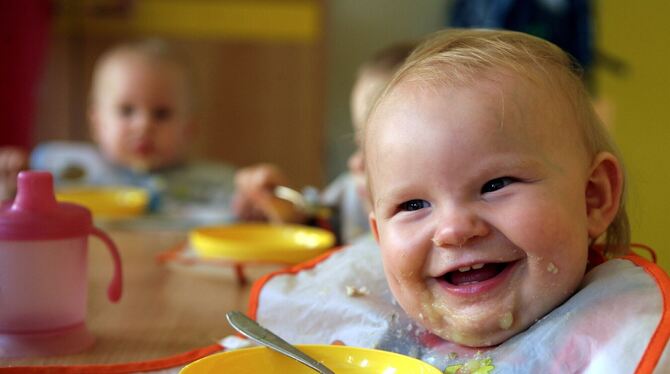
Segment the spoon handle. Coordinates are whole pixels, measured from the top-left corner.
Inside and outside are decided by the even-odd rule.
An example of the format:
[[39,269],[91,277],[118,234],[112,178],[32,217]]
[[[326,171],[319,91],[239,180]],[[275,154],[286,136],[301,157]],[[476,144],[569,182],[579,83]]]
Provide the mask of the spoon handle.
[[274,188],[273,192],[276,197],[289,201],[295,205],[302,210],[306,210],[308,204],[303,194],[291,188],[284,186],[279,185]]
[[319,362],[304,353],[278,336],[261,326],[256,322],[239,311],[231,311],[225,314],[229,324],[239,332],[251,339],[274,350],[293,358],[298,361],[322,374],[334,374],[334,372]]

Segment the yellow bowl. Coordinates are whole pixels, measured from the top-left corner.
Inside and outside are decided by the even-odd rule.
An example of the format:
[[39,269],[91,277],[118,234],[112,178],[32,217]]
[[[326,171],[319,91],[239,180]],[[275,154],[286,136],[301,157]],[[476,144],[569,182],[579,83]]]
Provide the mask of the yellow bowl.
[[244,262],[250,261],[265,262],[276,262],[294,264],[310,259],[332,247],[335,241],[335,237],[331,232],[322,229],[298,225],[241,224],[201,227],[191,231],[189,237],[191,246],[198,255],[204,258],[213,258]]
[[126,218],[138,216],[146,212],[147,207],[149,200],[149,194],[146,190],[134,187],[116,186],[83,186],[81,187],[71,187],[60,189],[56,192],[56,197],[58,201],[78,204],[87,207],[92,213],[95,218]]
[[[395,353],[385,351],[345,346],[325,345],[298,345],[298,348],[319,361],[338,374],[441,374],[438,369],[417,359]],[[315,371],[300,363],[279,353],[273,351],[265,347],[254,347],[215,354],[196,361],[183,368],[180,373],[185,374],[226,373],[232,374],[241,373],[315,374]]]

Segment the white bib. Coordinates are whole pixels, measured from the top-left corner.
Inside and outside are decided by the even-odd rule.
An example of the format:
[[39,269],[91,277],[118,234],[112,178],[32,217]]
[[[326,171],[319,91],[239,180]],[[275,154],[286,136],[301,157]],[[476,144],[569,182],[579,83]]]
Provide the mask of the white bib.
[[482,349],[467,348],[442,340],[408,318],[393,298],[384,277],[379,248],[370,237],[334,253],[329,257],[311,268],[274,275],[265,281],[257,296],[256,320],[293,344],[329,344],[338,340],[347,345],[389,350],[419,358],[447,372],[453,372],[463,365],[473,368],[480,367],[482,373],[633,373],[643,360],[658,373],[670,373],[667,349],[667,338],[657,337],[655,349],[663,351],[656,364],[653,355],[642,356],[648,351],[652,336],[659,327],[664,310],[663,295],[655,279],[644,269],[657,266],[642,260],[646,266],[639,266],[628,259],[609,260],[587,273],[578,292],[528,329],[495,347]]

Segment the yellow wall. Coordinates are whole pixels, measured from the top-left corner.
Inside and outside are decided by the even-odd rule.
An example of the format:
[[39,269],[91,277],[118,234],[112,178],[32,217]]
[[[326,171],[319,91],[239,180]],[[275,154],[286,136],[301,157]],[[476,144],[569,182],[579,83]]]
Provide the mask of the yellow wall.
[[670,272],[670,236],[668,232],[670,209],[670,29],[668,21],[670,10],[670,2],[663,0],[633,2],[625,0],[598,0],[596,4],[598,48],[619,57],[629,65],[630,71],[625,77],[617,77],[606,71],[600,70],[597,74],[600,90],[603,96],[610,99],[614,106],[612,126],[615,137],[623,153],[629,176],[629,213],[632,223],[633,241],[647,244],[653,247],[659,255],[659,263]]
[[61,0],[57,3],[60,10],[57,21],[60,30],[72,32],[87,32],[99,35],[106,34],[127,36],[131,34],[197,38],[206,39],[228,39],[305,42],[316,43],[322,28],[320,10],[320,2],[316,0],[231,0],[225,1],[197,0],[145,0],[133,2],[131,6],[124,7],[122,3],[117,3],[101,0],[88,0],[84,2],[76,2]]

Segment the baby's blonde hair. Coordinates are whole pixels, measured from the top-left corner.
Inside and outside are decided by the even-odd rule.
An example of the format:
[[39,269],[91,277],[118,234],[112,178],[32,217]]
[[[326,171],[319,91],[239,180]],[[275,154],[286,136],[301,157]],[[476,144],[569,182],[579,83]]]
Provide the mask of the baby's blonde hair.
[[[466,30],[452,29],[435,33],[418,46],[394,76],[374,105],[370,117],[380,103],[399,82],[411,79],[426,81],[434,80],[447,84],[470,84],[492,69],[500,69],[509,71],[533,82],[539,82],[547,86],[556,85],[560,94],[566,96],[579,127],[587,154],[592,159],[600,152],[606,151],[612,153],[621,161],[619,151],[595,112],[589,95],[584,85],[579,66],[574,60],[557,46],[542,39],[518,32],[498,30],[468,29]],[[629,252],[630,236],[630,229],[625,207],[625,190],[621,197],[619,211],[604,236],[605,253],[612,256]]]
[[180,94],[185,110],[188,115],[192,114],[194,110],[194,81],[191,70],[187,61],[183,54],[166,41],[161,39],[152,38],[122,43],[115,46],[104,52],[97,60],[94,67],[89,100],[92,104],[100,93],[105,72],[108,66],[119,58],[127,56],[134,56],[139,57],[153,65],[167,65],[173,67],[182,80],[182,86],[183,90]]

